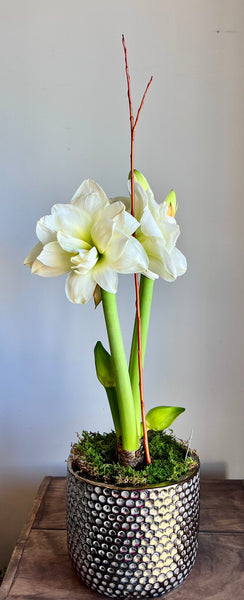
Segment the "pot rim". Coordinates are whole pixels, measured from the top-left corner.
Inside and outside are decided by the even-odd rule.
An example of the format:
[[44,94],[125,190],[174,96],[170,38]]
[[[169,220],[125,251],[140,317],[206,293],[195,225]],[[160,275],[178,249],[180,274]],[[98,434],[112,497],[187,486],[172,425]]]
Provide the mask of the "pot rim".
[[177,481],[173,482],[165,482],[140,486],[122,486],[110,484],[100,481],[93,480],[86,477],[80,475],[74,471],[72,466],[73,456],[71,452],[69,456],[67,462],[68,469],[73,476],[78,480],[97,487],[104,488],[121,491],[139,491],[147,489],[152,489],[167,488],[181,484],[186,482],[193,478],[196,474],[197,475],[200,469],[200,460],[199,456],[196,451],[190,450],[189,454],[197,463],[194,469],[189,470],[186,474],[181,476]]

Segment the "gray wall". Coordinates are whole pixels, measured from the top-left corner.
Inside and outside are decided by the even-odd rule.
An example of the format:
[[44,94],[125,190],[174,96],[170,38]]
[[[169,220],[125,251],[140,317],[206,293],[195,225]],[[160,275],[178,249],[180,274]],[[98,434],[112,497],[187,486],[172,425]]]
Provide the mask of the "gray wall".
[[[98,338],[107,343],[101,307],[95,312],[92,303],[82,307],[69,304],[64,293],[64,278],[46,280],[33,276],[21,263],[35,242],[35,222],[57,202],[68,202],[81,181],[88,177],[95,179],[109,195],[126,194],[129,165],[129,122],[121,34],[126,34],[134,98],[136,107],[151,73],[154,81],[143,110],[136,140],[136,166],[146,175],[159,202],[174,186],[179,204],[177,218],[182,231],[178,246],[188,258],[188,273],[173,284],[156,282],[145,372],[146,407],[161,404],[185,405],[186,411],[174,426],[176,434],[186,439],[194,428],[193,445],[200,451],[204,474],[238,478],[243,475],[243,139],[244,0],[73,0],[12,1],[2,0],[0,25],[1,121],[1,302],[2,353],[1,358],[1,507],[0,566],[7,560],[39,482],[45,474],[64,474],[70,443],[83,428],[109,430],[112,425],[104,392],[96,380],[93,362],[93,348]],[[132,326],[133,280],[121,275],[118,298],[125,343],[128,350]]]

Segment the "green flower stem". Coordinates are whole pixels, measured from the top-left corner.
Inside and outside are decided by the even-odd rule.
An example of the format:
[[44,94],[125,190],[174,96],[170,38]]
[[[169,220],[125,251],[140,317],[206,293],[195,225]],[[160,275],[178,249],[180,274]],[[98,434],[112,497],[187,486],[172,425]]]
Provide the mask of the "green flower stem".
[[[140,289],[140,303],[141,325],[142,349],[142,363],[144,367],[144,364],[148,330],[152,298],[154,281],[141,274]],[[140,400],[139,380],[138,359],[138,346],[137,323],[136,317],[135,321],[130,355],[129,372],[131,382],[132,392],[134,400],[137,426],[139,435],[140,435],[141,409]]]
[[118,405],[116,389],[115,387],[106,387],[105,389],[106,391],[109,403],[113,421],[115,429],[116,435],[117,437],[121,437],[120,420]]
[[139,447],[139,439],[133,398],[130,380],[124,348],[121,332],[117,309],[116,295],[102,290],[102,300],[105,319],[110,347],[114,373],[119,411],[120,425],[123,449],[129,451],[136,451]]

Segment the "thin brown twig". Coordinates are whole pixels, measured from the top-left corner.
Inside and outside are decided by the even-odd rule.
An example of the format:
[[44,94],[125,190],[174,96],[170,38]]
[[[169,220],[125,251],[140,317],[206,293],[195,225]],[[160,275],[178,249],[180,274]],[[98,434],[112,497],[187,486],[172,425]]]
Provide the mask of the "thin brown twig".
[[133,110],[131,92],[130,78],[128,64],[127,50],[125,42],[124,35],[122,37],[122,42],[124,50],[125,60],[125,64],[127,83],[127,90],[129,106],[130,125],[131,135],[130,161],[131,169],[131,213],[134,217],[134,203],[135,205],[134,196],[134,134],[134,123]]
[[133,114],[132,102],[130,86],[130,78],[128,64],[127,49],[125,43],[124,35],[122,35],[122,42],[124,50],[125,60],[126,75],[127,79],[128,96],[129,106],[130,120],[131,130],[133,130],[134,121]]
[[137,115],[135,120],[133,129],[135,130],[138,122],[140,113],[142,109],[146,95],[151,84],[153,79],[153,77],[152,75],[148,83],[146,88],[138,110]]
[[[137,326],[138,338],[138,359],[139,381],[140,394],[141,410],[143,430],[143,435],[145,452],[147,463],[150,464],[151,460],[149,448],[147,431],[145,410],[144,393],[143,378],[142,355],[141,324],[140,308],[139,285],[138,274],[135,274],[136,305]],[[152,81],[152,76],[143,95],[141,103],[138,110],[135,122],[134,122],[132,101],[131,92],[130,78],[128,64],[127,50],[124,38],[122,35],[122,42],[124,50],[128,95],[130,120],[131,140],[130,165],[131,167],[131,213],[134,217],[135,196],[134,183],[134,147],[135,131],[139,117],[147,92]]]

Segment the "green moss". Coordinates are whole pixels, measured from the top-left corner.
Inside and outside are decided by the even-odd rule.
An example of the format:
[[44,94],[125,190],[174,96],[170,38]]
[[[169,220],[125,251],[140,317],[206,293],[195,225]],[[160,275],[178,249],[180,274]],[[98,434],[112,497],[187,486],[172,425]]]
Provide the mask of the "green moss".
[[150,465],[143,465],[137,469],[122,466],[117,462],[116,436],[114,432],[106,433],[102,434],[98,433],[90,433],[83,431],[82,436],[78,436],[78,442],[72,446],[73,464],[73,468],[81,475],[88,478],[110,484],[122,486],[138,486],[153,485],[165,482],[166,483],[175,482],[182,476],[195,467],[196,463],[190,456],[185,460],[186,448],[175,439],[171,433],[167,434],[163,432],[149,432],[149,444],[151,457],[152,461]]

